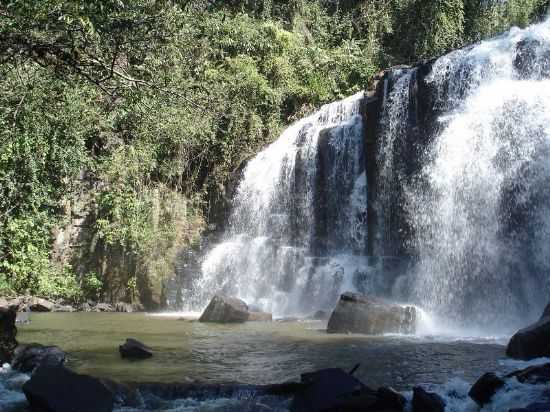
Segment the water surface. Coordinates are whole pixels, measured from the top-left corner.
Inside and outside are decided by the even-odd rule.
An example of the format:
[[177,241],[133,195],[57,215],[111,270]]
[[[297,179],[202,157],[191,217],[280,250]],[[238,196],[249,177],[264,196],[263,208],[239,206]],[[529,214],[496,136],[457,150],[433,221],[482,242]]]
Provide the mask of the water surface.
[[[439,384],[456,377],[472,382],[485,372],[502,369],[500,360],[504,358],[504,346],[492,340],[475,339],[461,340],[432,337],[411,337],[395,336],[377,337],[357,335],[329,335],[324,331],[325,323],[314,321],[275,322],[270,323],[254,322],[232,325],[205,324],[181,320],[176,317],[163,317],[144,314],[92,313],[32,314],[32,323],[19,328],[18,340],[23,343],[35,342],[61,346],[68,354],[68,366],[79,372],[126,381],[184,382],[195,380],[211,382],[236,382],[256,384],[267,384],[299,379],[301,373],[328,367],[340,367],[350,370],[357,362],[362,364],[356,375],[373,388],[387,384],[404,391],[417,384]],[[120,358],[117,347],[128,337],[137,338],[154,349],[154,358],[143,361],[128,361]]]

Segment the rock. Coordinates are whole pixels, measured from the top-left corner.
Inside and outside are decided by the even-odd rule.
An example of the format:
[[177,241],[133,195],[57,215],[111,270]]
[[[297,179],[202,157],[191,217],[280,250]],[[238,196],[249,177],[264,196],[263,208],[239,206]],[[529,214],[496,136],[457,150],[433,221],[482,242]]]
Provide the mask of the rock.
[[522,370],[516,371],[511,373],[506,376],[507,378],[514,377],[521,383],[538,384],[545,384],[550,383],[550,362],[542,365],[536,365],[528,367]]
[[313,314],[310,318],[310,319],[315,320],[328,320],[330,317],[330,313],[326,311],[320,310],[319,310]]
[[374,334],[372,335],[387,333],[414,333],[416,328],[416,311],[414,307],[410,306],[403,307],[399,305],[392,304],[379,299],[365,296],[354,293],[348,292],[341,295],[340,299],[328,322],[327,333],[355,333]]
[[122,358],[131,359],[145,359],[149,358],[153,356],[152,349],[135,339],[131,338],[127,338],[125,343],[119,346],[119,351]]
[[9,303],[5,298],[1,297],[0,298],[0,309],[8,309],[10,308]]
[[486,373],[476,381],[476,382],[469,391],[468,395],[481,407],[486,404],[489,403],[494,394],[505,384],[504,380],[500,378],[493,373]]
[[546,306],[540,319],[542,319],[548,316],[550,316],[550,304],[549,302],[547,306]]
[[74,307],[70,305],[56,304],[55,304],[52,310],[54,312],[62,312],[69,313],[74,312],[76,311]]
[[365,387],[361,382],[341,369],[335,368],[325,369],[310,373],[303,374],[300,378],[305,387],[295,395],[290,408],[291,412],[299,412],[304,411],[313,412],[331,410],[338,410],[341,408],[343,399],[351,397],[355,394],[358,395]]
[[445,412],[445,403],[442,398],[438,395],[434,393],[430,393],[426,391],[420,387],[414,387],[413,390],[413,398],[412,400],[413,412]]
[[54,309],[55,305],[54,303],[45,299],[39,298],[34,296],[28,304],[29,309],[33,312],[50,312]]
[[114,403],[114,396],[99,380],[90,376],[77,374],[62,366],[42,365],[35,370],[30,380],[24,384],[23,391],[29,403],[31,412],[112,412]]
[[377,393],[379,400],[378,402],[379,408],[378,410],[388,411],[403,411],[405,407],[406,403],[406,398],[401,394],[390,387],[383,387],[378,389]]
[[10,362],[13,356],[14,351],[17,346],[16,336],[17,334],[17,329],[15,325],[16,313],[13,309],[5,308],[0,308],[0,364]]
[[539,357],[546,357],[550,356],[550,316],[545,316],[537,322],[525,328],[520,330],[513,335],[508,344],[506,351],[507,356],[517,359],[528,360]]
[[245,302],[239,299],[217,295],[212,298],[212,299],[207,307],[199,319],[200,322],[238,323],[247,321],[249,317],[248,307]]
[[42,365],[58,366],[64,364],[66,357],[66,353],[56,346],[46,346],[36,343],[25,345],[19,345],[15,350],[12,362],[13,368],[25,373],[30,373],[38,367]]
[[98,312],[114,312],[115,310],[115,308],[111,305],[107,303],[99,303],[94,307],[93,311]]
[[254,321],[271,322],[272,320],[272,315],[271,313],[263,312],[249,312],[248,322],[249,321]]
[[27,303],[29,302],[31,298],[30,297],[26,297],[20,296],[21,297],[11,298],[13,299],[8,299],[8,303],[9,307],[16,311],[22,311],[26,310]]

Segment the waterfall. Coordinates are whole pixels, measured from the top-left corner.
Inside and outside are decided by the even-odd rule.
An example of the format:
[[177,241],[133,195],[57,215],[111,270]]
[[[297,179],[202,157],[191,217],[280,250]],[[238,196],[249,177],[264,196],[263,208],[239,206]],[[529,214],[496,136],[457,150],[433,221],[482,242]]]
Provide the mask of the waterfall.
[[273,143],[247,164],[234,199],[228,228],[223,239],[204,257],[200,274],[189,289],[184,291],[185,299],[195,310],[204,307],[215,292],[240,297],[249,304],[278,315],[307,314],[320,309],[330,309],[343,290],[355,289],[353,283],[366,271],[366,199],[367,193],[363,141],[363,124],[360,110],[363,92],[342,101],[326,105],[316,113],[293,124]]
[[485,331],[510,331],[536,318],[550,298],[550,20],[522,30],[515,28],[501,36],[454,52],[431,62],[387,71],[375,89],[365,97],[361,94],[324,106],[316,113],[293,124],[278,139],[247,164],[234,198],[229,224],[223,239],[204,256],[200,273],[183,293],[190,308],[201,309],[215,293],[229,294],[276,315],[307,314],[319,309],[331,309],[341,291],[355,290],[417,305],[447,325]]
[[[523,30],[515,29],[497,38],[446,55],[433,63],[424,85],[432,91],[433,101],[432,112],[437,114],[437,124],[428,144],[422,146],[422,167],[403,183],[404,212],[411,230],[410,247],[415,257],[415,265],[401,280],[400,293],[451,324],[461,327],[479,326],[486,329],[510,331],[537,317],[550,297],[550,21]],[[403,96],[400,107],[410,107],[409,99]],[[386,143],[398,133],[391,131],[391,137],[383,136]],[[400,93],[397,83],[393,93]]]

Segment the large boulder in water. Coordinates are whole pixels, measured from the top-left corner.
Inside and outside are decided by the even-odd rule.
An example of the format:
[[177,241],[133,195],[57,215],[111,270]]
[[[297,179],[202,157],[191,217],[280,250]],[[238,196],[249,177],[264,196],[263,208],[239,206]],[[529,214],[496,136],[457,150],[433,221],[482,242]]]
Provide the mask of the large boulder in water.
[[497,376],[493,373],[486,373],[476,381],[477,382],[473,385],[468,394],[478,405],[482,407],[486,404],[490,402],[492,398],[497,391],[504,386],[505,382],[503,379]]
[[411,306],[403,306],[394,304],[375,298],[369,297],[354,293],[348,292],[341,295],[340,299],[329,320],[327,328],[327,333],[361,333],[374,335],[388,333],[403,333],[410,334],[415,332],[416,326],[416,309]]
[[66,356],[65,352],[56,346],[46,346],[36,343],[31,344],[20,345],[15,349],[12,364],[13,368],[25,373],[29,373],[41,365],[45,365],[56,366],[61,365],[65,362]]
[[0,365],[6,362],[10,362],[13,356],[14,351],[17,346],[16,336],[17,332],[17,329],[15,325],[16,316],[16,312],[12,309],[3,306],[0,310]]
[[199,322],[237,323],[242,322],[246,322],[249,318],[249,313],[247,304],[243,301],[239,299],[219,295],[215,295],[199,319]]
[[31,412],[112,412],[114,403],[114,396],[99,380],[90,376],[77,374],[62,366],[41,365],[33,374],[30,380],[24,384],[23,391],[29,403]]
[[446,404],[444,400],[440,396],[435,393],[428,392],[421,387],[413,387],[412,410],[414,412],[444,412]]
[[29,309],[33,312],[52,312],[56,304],[43,298],[33,297],[29,303],[28,305]]
[[548,306],[545,310],[541,319],[535,323],[525,328],[520,330],[514,334],[508,344],[506,351],[507,356],[517,359],[528,360],[539,357],[550,357],[550,317],[547,313],[549,309]]

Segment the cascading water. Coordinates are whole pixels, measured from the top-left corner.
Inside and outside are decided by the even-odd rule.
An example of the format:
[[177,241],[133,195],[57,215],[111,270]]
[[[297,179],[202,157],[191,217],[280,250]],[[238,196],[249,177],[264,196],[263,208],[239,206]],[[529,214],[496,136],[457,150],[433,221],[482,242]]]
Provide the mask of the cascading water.
[[[235,196],[228,229],[223,240],[205,256],[200,274],[184,294],[191,309],[201,310],[215,292],[230,294],[277,315],[306,314],[318,309],[330,309],[342,290],[355,290],[416,304],[451,326],[510,331],[537,317],[550,294],[550,21],[521,30],[514,29],[502,36],[452,53],[414,68],[388,70],[374,104],[360,94],[328,106],[289,127],[279,139],[248,163]],[[397,264],[392,274],[368,265],[394,257]],[[360,107],[363,103],[375,138],[370,140],[364,129]],[[371,251],[376,259],[367,259],[365,250]],[[367,217],[367,196],[371,206]]]
[[205,256],[199,276],[184,294],[194,309],[202,309],[216,292],[241,297],[246,302],[278,315],[307,314],[319,309],[331,309],[342,290],[354,289],[352,283],[366,271],[366,180],[363,144],[363,127],[360,109],[363,92],[345,100],[324,106],[316,113],[292,125],[276,141],[247,164],[234,199],[228,230],[223,240]]
[[[428,145],[424,146],[421,154],[422,168],[403,183],[403,209],[412,233],[408,241],[416,262],[410,273],[401,279],[399,293],[456,326],[481,327],[508,332],[539,316],[550,295],[550,21],[524,30],[514,29],[500,37],[440,58],[433,64],[425,82],[435,96],[432,111],[438,112],[438,123]],[[391,96],[402,97],[391,99],[388,104],[404,108],[410,105],[408,95],[399,90],[397,82]],[[415,71],[409,71],[401,79],[413,77]],[[385,140],[396,138],[393,131]]]

